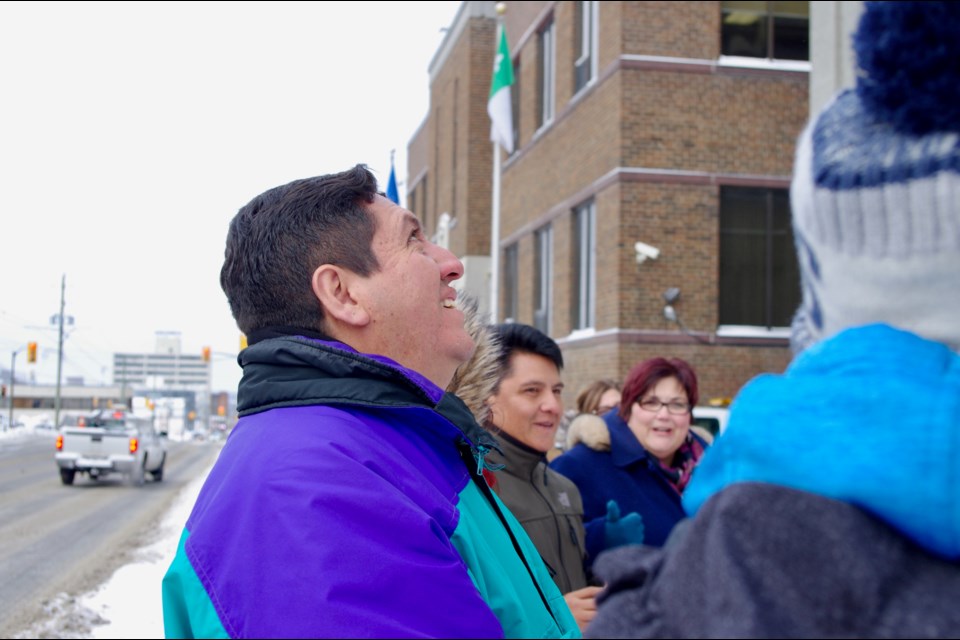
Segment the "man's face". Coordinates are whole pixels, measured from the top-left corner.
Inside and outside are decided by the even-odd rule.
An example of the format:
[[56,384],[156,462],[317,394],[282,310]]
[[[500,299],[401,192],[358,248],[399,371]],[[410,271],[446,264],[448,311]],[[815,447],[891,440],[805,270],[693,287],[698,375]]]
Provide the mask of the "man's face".
[[425,238],[418,220],[411,213],[381,195],[367,209],[375,218],[377,227],[372,243],[372,249],[381,268],[364,281],[364,302],[371,315],[369,346],[375,353],[389,357],[401,364],[422,374],[442,388],[448,384],[458,366],[469,359],[474,349],[474,343],[464,327],[464,314],[454,304],[457,293],[450,283],[463,276],[463,265],[452,253],[430,242]]
[[509,371],[501,381],[497,392],[488,402],[492,420],[495,426],[529,447],[545,453],[554,446],[556,434],[563,411],[562,396],[563,385],[556,365],[547,357],[523,352],[516,352],[509,358]]

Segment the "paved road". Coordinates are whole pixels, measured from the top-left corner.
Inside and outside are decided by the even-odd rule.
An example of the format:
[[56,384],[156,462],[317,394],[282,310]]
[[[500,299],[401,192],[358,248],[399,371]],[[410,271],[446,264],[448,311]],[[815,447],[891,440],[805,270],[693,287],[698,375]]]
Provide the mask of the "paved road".
[[130,560],[135,550],[154,541],[155,530],[178,493],[193,479],[207,470],[219,452],[219,446],[211,444],[170,442],[163,482],[149,480],[141,487],[132,486],[119,475],[95,482],[79,475],[73,486],[62,486],[54,456],[52,435],[0,440],[0,638],[6,638],[44,618],[43,603],[59,593],[81,595],[94,589]]

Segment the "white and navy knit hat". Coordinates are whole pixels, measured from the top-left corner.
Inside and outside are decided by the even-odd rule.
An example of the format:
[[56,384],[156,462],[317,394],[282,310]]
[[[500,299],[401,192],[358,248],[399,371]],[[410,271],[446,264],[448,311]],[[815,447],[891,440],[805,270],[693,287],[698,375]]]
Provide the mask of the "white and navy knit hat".
[[857,88],[840,92],[807,126],[799,138],[791,192],[793,220],[804,297],[792,324],[792,348],[797,352],[848,327],[883,322],[945,344],[960,352],[960,2],[866,2],[854,41],[858,69]]

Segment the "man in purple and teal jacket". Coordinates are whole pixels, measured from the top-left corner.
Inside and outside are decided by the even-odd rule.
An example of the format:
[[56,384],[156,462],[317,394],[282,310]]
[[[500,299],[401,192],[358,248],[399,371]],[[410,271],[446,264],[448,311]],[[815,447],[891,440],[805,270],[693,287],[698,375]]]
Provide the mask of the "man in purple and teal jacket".
[[451,283],[463,275],[463,265],[452,253],[427,241],[415,216],[377,192],[375,177],[362,165],[341,173],[296,181],[263,193],[240,210],[230,225],[221,280],[234,316],[251,345],[239,355],[243,373],[238,392],[239,419],[200,492],[162,586],[166,637],[379,637],[580,637],[577,626],[530,539],[483,479],[484,457],[492,442],[457,396],[442,391],[474,350]]

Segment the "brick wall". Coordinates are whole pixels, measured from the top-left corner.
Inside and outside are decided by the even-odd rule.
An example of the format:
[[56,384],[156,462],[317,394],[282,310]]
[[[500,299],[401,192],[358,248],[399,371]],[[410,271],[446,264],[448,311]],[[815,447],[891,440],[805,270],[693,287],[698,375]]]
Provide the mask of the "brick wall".
[[[501,179],[501,243],[517,243],[519,251],[519,322],[533,323],[534,231],[546,223],[554,225],[552,332],[564,350],[567,407],[581,387],[598,377],[622,377],[640,360],[657,355],[687,358],[699,373],[703,398],[734,395],[742,384],[760,372],[782,372],[791,357],[784,339],[731,340],[717,337],[720,185],[785,186],[791,173],[795,141],[805,121],[808,107],[808,72],[773,67],[739,68],[719,64],[721,2],[604,2],[600,6],[598,75],[594,83],[574,96],[574,2],[508,2],[504,22],[518,71],[516,88],[520,95],[519,149],[503,161]],[[490,2],[489,13],[472,17],[431,85],[431,111],[412,144],[410,176],[427,175],[425,223],[445,211],[457,217],[451,248],[459,255],[489,255],[492,163],[487,107],[496,23]],[[570,337],[573,264],[572,209],[592,197],[597,215],[597,316],[595,337]],[[556,113],[553,122],[538,130],[538,32],[551,19],[556,33]],[[675,309],[696,339],[663,317],[662,292],[670,286],[682,289]],[[660,248],[660,257],[638,266],[633,246],[638,239]]]

